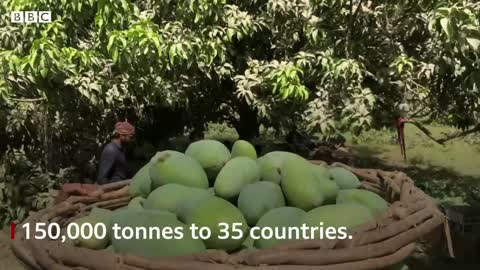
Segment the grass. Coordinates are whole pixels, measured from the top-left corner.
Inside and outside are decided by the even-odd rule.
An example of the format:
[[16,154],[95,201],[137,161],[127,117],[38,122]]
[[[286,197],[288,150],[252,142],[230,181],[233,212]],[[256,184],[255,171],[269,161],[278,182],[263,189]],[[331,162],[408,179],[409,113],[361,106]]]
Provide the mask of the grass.
[[[442,203],[458,205],[477,204],[475,197],[480,185],[480,135],[474,135],[449,141],[444,145],[440,145],[430,139],[414,126],[407,125],[405,137],[407,152],[407,163],[402,158],[399,145],[395,142],[396,136],[395,131],[386,129],[368,131],[357,137],[349,136],[347,140],[356,156],[356,165],[360,167],[395,169],[402,170],[411,176],[421,188]],[[455,129],[440,125],[431,125],[427,127],[436,138],[455,131]]]
[[213,139],[223,141],[228,141],[233,142],[239,138],[238,134],[235,129],[231,127],[226,124],[214,123],[210,123],[207,127],[207,129],[205,133],[205,139]]
[[[403,158],[400,153],[400,148],[394,141],[395,136],[394,132],[386,129],[366,132],[359,138],[349,140],[355,147],[360,156],[371,155],[390,163],[403,165],[407,166],[414,165],[424,169],[438,167],[450,170],[462,176],[480,176],[480,167],[478,161],[480,157],[480,138],[470,137],[450,141],[443,145],[439,145],[431,140],[414,126],[406,126],[406,133],[407,163],[404,163]],[[443,134],[453,132],[454,129],[443,126],[434,125],[428,127],[437,138]]]

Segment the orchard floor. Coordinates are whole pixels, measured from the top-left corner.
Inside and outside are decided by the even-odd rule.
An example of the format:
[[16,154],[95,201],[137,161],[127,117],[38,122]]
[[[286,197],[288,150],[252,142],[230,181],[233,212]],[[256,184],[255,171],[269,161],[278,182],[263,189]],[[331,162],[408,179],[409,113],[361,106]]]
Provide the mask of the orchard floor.
[[[406,125],[406,143],[407,161],[405,162],[401,154],[399,145],[395,143],[393,130],[379,130],[366,132],[358,138],[349,138],[348,140],[355,155],[355,162],[357,167],[383,168],[389,170],[401,170],[405,172],[415,181],[417,185],[441,203],[457,205],[480,205],[480,134],[470,136],[449,141],[444,145],[440,145],[431,140],[414,126]],[[435,125],[426,126],[435,137],[439,138],[456,131],[452,128]]]
[[[414,126],[406,125],[406,143],[407,161],[405,162],[401,154],[400,147],[395,141],[395,132],[391,130],[374,130],[367,132],[356,138],[348,137],[348,142],[355,157],[355,166],[367,168],[379,168],[387,170],[400,170],[405,172],[415,181],[416,185],[434,198],[440,205],[459,205],[476,207],[480,206],[480,135],[478,134],[456,139],[440,145],[430,139]],[[461,270],[480,269],[479,257],[473,259],[476,263],[466,263],[459,260],[452,260],[444,258],[433,259],[433,265],[420,269],[450,269]],[[456,131],[452,128],[439,125],[430,125],[426,127],[432,132],[434,137],[439,138]],[[477,240],[476,254],[480,254],[480,240]]]

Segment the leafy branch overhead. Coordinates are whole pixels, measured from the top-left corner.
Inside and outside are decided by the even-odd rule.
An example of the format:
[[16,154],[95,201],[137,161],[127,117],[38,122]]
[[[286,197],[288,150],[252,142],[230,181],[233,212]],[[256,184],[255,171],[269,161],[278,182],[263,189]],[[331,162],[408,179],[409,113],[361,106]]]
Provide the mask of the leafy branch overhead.
[[[204,115],[203,119],[193,119],[187,126],[205,125],[209,121],[245,121],[236,111],[245,104],[256,114],[257,124],[287,129],[292,121],[312,131],[319,131],[326,137],[348,130],[358,132],[369,127],[378,120],[386,121],[399,110],[415,115],[428,115],[442,118],[462,128],[467,128],[478,123],[479,107],[480,55],[479,4],[475,1],[388,1],[384,2],[353,0],[332,1],[328,0],[211,1],[201,0],[178,1],[78,0],[72,1],[34,0],[8,0],[2,2],[0,9],[4,13],[14,10],[51,10],[54,17],[52,24],[12,24],[5,19],[0,26],[1,64],[0,95],[2,103],[10,109],[18,106],[19,99],[43,99],[53,112],[61,107],[59,95],[70,96],[74,106],[91,113],[107,116],[122,114],[119,110],[136,110],[139,121],[149,122],[148,106],[164,106],[192,111],[192,115]],[[73,118],[76,112],[64,107],[64,114]],[[104,119],[96,118],[95,124],[102,127]]]
[[[478,130],[480,115],[480,3],[476,0],[413,0],[391,1],[348,0],[48,0],[0,0],[0,14],[8,14],[13,10],[50,10],[54,16],[52,24],[11,24],[9,19],[0,21],[0,127],[0,136],[2,156],[7,156],[13,171],[26,172],[25,166],[38,168],[36,176],[74,164],[84,173],[95,169],[95,152],[107,139],[116,120],[126,118],[134,122],[144,140],[153,142],[191,130],[201,130],[210,122],[227,122],[235,127],[240,136],[247,139],[257,135],[260,125],[283,132],[295,126],[319,133],[324,139],[346,131],[360,132],[373,126],[390,125],[395,115],[402,113],[412,117],[436,119],[459,127],[469,132]],[[40,189],[51,188],[53,176],[40,179]],[[23,189],[9,194],[24,194],[23,187],[10,179],[8,187]],[[17,154],[22,153],[31,164],[19,166]],[[21,216],[25,209],[10,213],[12,219]],[[14,179],[29,179],[35,176],[20,174]]]

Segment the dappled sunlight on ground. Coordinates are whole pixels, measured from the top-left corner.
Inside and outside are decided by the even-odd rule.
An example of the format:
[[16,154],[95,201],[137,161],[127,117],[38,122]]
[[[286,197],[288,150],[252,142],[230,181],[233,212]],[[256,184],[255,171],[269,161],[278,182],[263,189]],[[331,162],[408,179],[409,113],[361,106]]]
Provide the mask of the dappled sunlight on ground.
[[[444,145],[440,145],[433,141],[413,126],[407,126],[406,133],[407,162],[405,163],[401,154],[399,145],[395,144],[395,137],[393,131],[385,131],[382,135],[374,134],[370,137],[363,135],[360,141],[353,142],[353,149],[360,158],[377,158],[388,164],[394,165],[399,167],[414,166],[424,169],[437,167],[443,169],[450,170],[461,176],[480,177],[480,135],[477,141],[468,138],[452,140]],[[427,127],[431,130],[435,137],[441,137],[442,133],[451,132],[450,128],[434,126]]]

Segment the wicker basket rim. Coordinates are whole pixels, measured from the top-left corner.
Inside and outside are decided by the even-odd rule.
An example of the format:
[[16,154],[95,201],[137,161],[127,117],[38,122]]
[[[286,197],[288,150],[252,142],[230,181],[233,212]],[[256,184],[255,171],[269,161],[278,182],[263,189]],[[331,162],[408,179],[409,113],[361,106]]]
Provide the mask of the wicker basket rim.
[[[173,269],[186,270],[261,269],[291,270],[304,269],[329,269],[333,270],[348,269],[375,269],[389,266],[401,262],[415,250],[415,243],[422,237],[444,225],[448,230],[448,224],[445,217],[436,206],[431,198],[415,186],[413,180],[403,173],[397,171],[389,172],[380,170],[353,168],[341,163],[333,163],[332,166],[342,167],[352,172],[362,180],[362,188],[381,194],[391,203],[386,211],[374,221],[352,228],[349,233],[354,239],[336,240],[307,240],[289,241],[281,245],[265,249],[228,254],[224,251],[214,250],[179,258],[147,258],[129,254],[121,255],[103,251],[95,251],[50,240],[26,240],[24,233],[18,230],[16,239],[12,243],[12,248],[18,258],[32,269],[75,269],[79,267],[96,270],[110,269],[153,270]],[[95,196],[73,196],[58,205],[40,211],[28,217],[24,222],[53,222],[68,223],[74,218],[86,213],[94,207],[116,208],[128,204],[130,197],[128,191],[129,180],[101,186]],[[447,231],[449,250],[452,254],[449,232]],[[324,163],[320,161],[310,161],[315,164]]]

